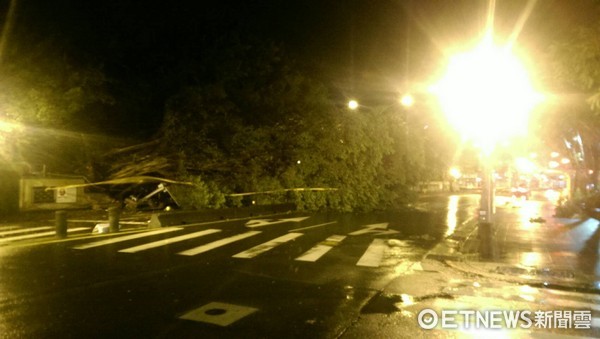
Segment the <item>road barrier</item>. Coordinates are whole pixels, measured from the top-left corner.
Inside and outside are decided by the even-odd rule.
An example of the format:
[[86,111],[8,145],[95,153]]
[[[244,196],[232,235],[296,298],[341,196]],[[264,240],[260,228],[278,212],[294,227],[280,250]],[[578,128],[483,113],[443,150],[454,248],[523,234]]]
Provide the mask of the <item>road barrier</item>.
[[56,211],[55,214],[55,230],[57,237],[61,238],[65,238],[67,235],[67,215],[66,211]]
[[119,221],[121,212],[120,208],[116,207],[111,207],[108,209],[109,229],[111,233],[114,233],[119,232]]

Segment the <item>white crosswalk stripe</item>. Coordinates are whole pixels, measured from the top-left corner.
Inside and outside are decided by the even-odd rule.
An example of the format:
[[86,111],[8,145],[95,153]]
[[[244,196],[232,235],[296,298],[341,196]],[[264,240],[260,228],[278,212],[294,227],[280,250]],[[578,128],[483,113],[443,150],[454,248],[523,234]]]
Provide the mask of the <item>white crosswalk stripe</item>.
[[250,231],[245,233],[215,241],[201,246],[184,251],[178,253],[176,254],[187,256],[192,256],[206,252],[220,247],[234,242],[239,241],[244,239],[262,233],[259,231]]
[[255,257],[276,247],[284,243],[295,239],[303,235],[305,235],[301,233],[290,233],[274,239],[270,241],[254,247],[239,253],[232,256],[238,258],[251,258]]
[[191,239],[196,238],[215,233],[222,232],[218,229],[208,229],[202,231],[196,232],[175,237],[161,240],[141,245],[119,250],[119,252],[126,253],[134,253],[167,245]]
[[173,227],[175,228],[168,228],[152,231],[123,236],[118,237],[100,241],[79,245],[72,248],[77,249],[81,250],[112,244],[141,238],[171,232],[178,231],[183,228],[179,228]]
[[23,228],[21,226],[15,225],[3,225],[5,226],[0,226],[0,231],[11,230]]
[[30,233],[39,231],[48,230],[52,229],[54,227],[48,226],[44,226],[42,227],[24,228],[14,229],[6,231],[0,231],[0,236],[2,236],[25,233]]
[[[56,231],[51,231],[47,232],[42,232],[38,233],[28,234],[1,239],[0,240],[0,244],[12,242],[22,240],[28,240],[32,239],[48,237],[56,235]],[[67,230],[68,233],[72,233],[84,231],[89,231],[90,229],[86,227],[81,227],[79,228],[72,228]]]
[[311,262],[315,262],[328,252],[334,247],[339,245],[346,237],[341,235],[334,235],[329,237],[325,240],[316,245],[294,260],[300,261]]

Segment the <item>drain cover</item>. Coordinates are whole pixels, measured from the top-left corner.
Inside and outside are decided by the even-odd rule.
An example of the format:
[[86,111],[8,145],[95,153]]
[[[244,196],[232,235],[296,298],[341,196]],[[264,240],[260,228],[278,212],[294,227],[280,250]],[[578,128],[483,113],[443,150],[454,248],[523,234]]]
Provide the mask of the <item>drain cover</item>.
[[573,279],[575,276],[574,271],[568,269],[556,268],[549,268],[545,267],[541,268],[531,267],[504,266],[498,266],[494,271],[501,274],[508,275],[519,275],[536,276],[542,278],[550,278]]
[[189,320],[199,322],[209,323],[221,326],[227,326],[259,310],[258,309],[245,306],[216,302],[212,302],[197,309],[191,311],[181,316],[180,319]]

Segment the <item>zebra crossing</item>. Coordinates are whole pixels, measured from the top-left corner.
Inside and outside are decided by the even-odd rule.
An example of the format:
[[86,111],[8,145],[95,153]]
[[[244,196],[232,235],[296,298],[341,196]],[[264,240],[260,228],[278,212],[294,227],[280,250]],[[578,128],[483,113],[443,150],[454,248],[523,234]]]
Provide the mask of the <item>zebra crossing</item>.
[[142,251],[151,249],[187,240],[196,238],[215,233],[221,232],[221,230],[215,229],[209,229],[200,231],[175,237],[157,241],[120,250],[118,252],[125,253],[136,253]]
[[162,229],[140,233],[124,236],[109,239],[85,244],[73,247],[75,249],[85,249],[97,247],[131,240],[136,239],[153,236],[156,235],[181,230],[181,228],[175,228],[170,228]]
[[[231,256],[237,259],[253,259],[280,246],[285,246],[304,236],[309,232],[327,226],[336,224],[336,221],[310,225],[287,230],[271,239],[264,241],[265,233],[263,229],[267,226],[278,225],[286,223],[298,223],[308,217],[269,220],[265,219],[247,221],[245,229],[236,234],[231,234],[231,229],[215,227],[192,231],[190,229],[201,225],[181,225],[141,231],[125,234],[115,234],[103,235],[101,239],[92,239],[85,237],[80,240],[72,239],[78,243],[68,248],[78,251],[90,250],[106,246],[118,246],[116,252],[124,254],[135,254],[175,244],[182,247],[186,245],[190,248],[181,248],[171,254],[184,257],[194,257],[248,239],[255,238],[262,233],[263,237],[261,243],[256,241],[246,249]],[[294,260],[300,262],[314,263],[325,257],[332,249],[341,247],[349,237],[386,235],[398,232],[387,230],[387,223],[362,226],[358,231],[354,229],[346,234],[331,234],[319,239],[305,241],[302,246],[306,247],[301,254],[296,256]],[[54,236],[53,226],[40,227],[23,229],[12,227],[0,228],[0,244],[15,242],[27,239],[42,239]],[[385,238],[374,238],[371,243],[365,246],[364,252],[356,262],[356,266],[369,267],[379,267],[390,246]],[[89,227],[69,228],[68,233],[90,231]],[[211,227],[209,223],[201,227]],[[157,236],[162,239],[156,240]]]
[[[24,228],[16,226],[3,226],[0,230],[0,245],[18,241],[40,239],[47,238],[55,235],[54,227],[48,226],[44,226],[28,228]],[[77,227],[75,228],[71,228],[67,230],[68,234],[79,233],[91,230],[87,227]]]
[[346,237],[342,235],[332,235],[323,241],[317,244],[304,253],[300,256],[294,259],[297,261],[315,262],[332,249],[337,246],[341,244]]

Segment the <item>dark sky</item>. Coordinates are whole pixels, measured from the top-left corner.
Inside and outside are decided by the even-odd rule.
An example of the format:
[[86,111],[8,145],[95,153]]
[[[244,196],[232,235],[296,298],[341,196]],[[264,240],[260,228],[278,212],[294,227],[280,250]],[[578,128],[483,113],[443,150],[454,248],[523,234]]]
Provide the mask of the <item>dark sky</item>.
[[[169,60],[196,48],[198,38],[207,35],[217,36],[225,31],[236,31],[270,39],[282,43],[291,54],[306,64],[323,79],[348,96],[391,95],[427,81],[432,71],[441,64],[443,54],[453,47],[477,40],[485,26],[488,1],[478,0],[249,0],[242,1],[222,0],[209,1],[198,0],[12,0],[19,4],[15,30],[31,32],[40,36],[55,34],[68,41],[72,49],[96,57],[103,62],[112,76],[136,77],[151,76],[154,71],[167,65]],[[595,18],[590,10],[593,0],[538,0],[528,18],[517,43],[533,57],[544,50],[553,39],[576,24]],[[513,30],[527,4],[526,0],[496,0],[495,30],[500,40],[506,39]],[[2,0],[6,9],[10,0]]]
[[[352,77],[359,79],[402,76],[406,71],[406,55],[412,56],[408,63],[409,67],[453,44],[459,44],[477,37],[485,25],[487,1],[481,0],[456,1],[438,0],[249,0],[242,1],[222,0],[211,1],[195,0],[158,1],[154,0],[17,0],[19,7],[18,25],[43,32],[49,29],[59,31],[82,48],[97,53],[115,52],[113,47],[118,46],[120,55],[115,55],[113,59],[134,60],[141,54],[154,55],[176,50],[182,45],[194,45],[194,39],[203,34],[217,34],[224,29],[237,29],[283,42],[290,51],[328,70],[330,76],[342,80]],[[534,49],[542,48],[551,36],[581,21],[592,0],[544,0],[537,2],[523,32],[523,43]],[[499,35],[504,36],[511,31],[528,1],[522,0],[496,0],[496,28]]]
[[[193,44],[194,39],[202,34],[218,34],[224,28],[235,28],[283,42],[291,51],[332,69],[332,73],[341,72],[353,64],[356,73],[367,72],[400,73],[404,66],[408,30],[408,42],[417,60],[433,46],[437,49],[475,38],[485,24],[487,1],[479,0],[458,1],[438,0],[296,0],[279,1],[275,0],[216,1],[192,0],[159,1],[153,0],[17,0],[19,7],[18,25],[41,31],[56,29],[73,39],[83,48],[101,53],[113,44],[119,44],[123,54],[157,53],[175,49],[181,44]],[[524,30],[525,39],[540,38],[545,43],[548,37],[582,20],[581,16],[592,0],[544,0],[537,2]],[[512,28],[528,1],[522,0],[496,0],[496,26],[498,35],[506,35]]]

